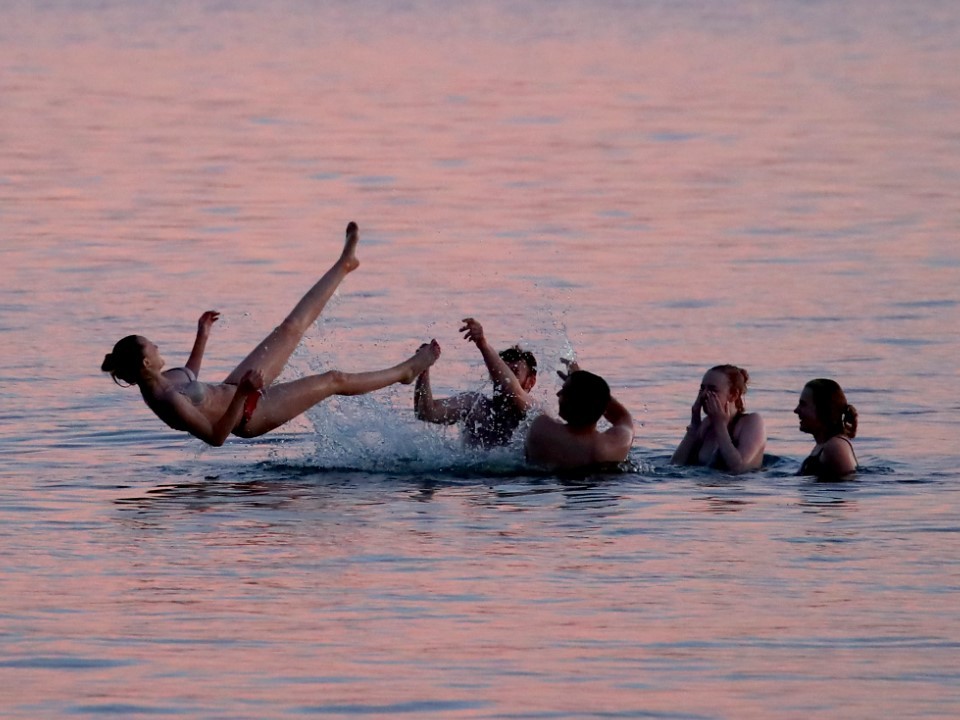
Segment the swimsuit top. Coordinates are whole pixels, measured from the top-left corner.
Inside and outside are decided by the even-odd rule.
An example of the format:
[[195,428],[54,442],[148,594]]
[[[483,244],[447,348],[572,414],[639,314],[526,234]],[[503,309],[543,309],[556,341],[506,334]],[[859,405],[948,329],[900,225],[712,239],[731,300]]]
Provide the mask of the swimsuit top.
[[172,368],[169,372],[180,371],[187,377],[188,382],[178,387],[176,390],[189,399],[194,405],[198,405],[203,402],[205,395],[205,385],[198,381],[196,374],[190,369],[186,367]]
[[[801,465],[798,475],[809,475],[820,476],[824,474],[824,469],[821,463],[821,456],[826,444],[825,442],[821,447],[806,458]],[[854,455],[855,464],[858,465],[852,443],[849,438],[844,435],[837,435],[840,439],[846,441]]]

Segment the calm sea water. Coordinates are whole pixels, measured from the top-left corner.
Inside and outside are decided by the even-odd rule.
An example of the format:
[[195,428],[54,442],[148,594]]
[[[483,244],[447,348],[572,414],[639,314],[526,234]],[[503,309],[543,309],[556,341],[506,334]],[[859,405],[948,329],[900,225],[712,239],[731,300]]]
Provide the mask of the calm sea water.
[[[960,303],[960,10],[949,0],[820,2],[773,0],[385,2],[169,2],[5,1],[0,40],[0,716],[14,718],[97,716],[231,718],[323,716],[473,718],[955,718],[960,716],[960,497],[957,332]],[[172,364],[185,361],[201,311],[222,310],[203,365],[206,378],[222,377],[282,316],[338,253],[346,221],[362,226],[361,269],[349,278],[291,364],[290,377],[325,368],[368,369],[394,363],[431,336],[445,347],[433,377],[438,395],[485,387],[480,355],[456,333],[461,317],[479,317],[497,346],[523,342],[542,360],[538,397],[552,409],[557,359],[567,352],[606,377],[639,422],[629,471],[572,480],[528,471],[516,447],[485,455],[463,451],[454,432],[416,423],[408,387],[325,404],[273,435],[212,450],[159,424],[132,390],[117,389],[97,369],[116,338],[137,331],[156,341]],[[722,361],[747,366],[753,379],[747,406],[763,414],[769,431],[767,468],[743,478],[668,466],[704,369]],[[820,485],[793,475],[812,443],[790,414],[803,383],[816,375],[838,378],[861,413],[860,476],[850,484]]]

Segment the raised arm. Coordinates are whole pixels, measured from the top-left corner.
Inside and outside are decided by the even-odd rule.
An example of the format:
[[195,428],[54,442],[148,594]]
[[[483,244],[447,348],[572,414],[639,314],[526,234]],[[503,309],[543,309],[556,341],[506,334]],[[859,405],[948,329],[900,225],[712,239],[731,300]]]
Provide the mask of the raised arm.
[[197,334],[189,357],[185,365],[195,376],[199,376],[200,369],[206,345],[213,323],[219,319],[219,311],[206,311],[201,316],[198,322]]
[[417,377],[414,390],[414,406],[415,416],[419,419],[430,423],[450,425],[456,423],[462,419],[476,401],[476,395],[472,393],[466,393],[443,399],[434,399],[432,392],[428,368]]
[[533,399],[523,388],[514,373],[506,363],[487,341],[481,324],[473,318],[465,318],[459,332],[464,332],[464,338],[474,343],[480,351],[489,374],[496,388],[504,395],[512,398],[516,407],[525,412],[531,409],[534,405]]
[[634,438],[634,426],[631,414],[619,401],[611,396],[603,417],[612,425],[601,436],[601,446],[604,461],[615,462],[621,462],[627,458]]
[[699,448],[702,442],[702,411],[703,391],[700,390],[691,409],[691,420],[681,441],[671,459],[671,464],[682,465],[696,464]]

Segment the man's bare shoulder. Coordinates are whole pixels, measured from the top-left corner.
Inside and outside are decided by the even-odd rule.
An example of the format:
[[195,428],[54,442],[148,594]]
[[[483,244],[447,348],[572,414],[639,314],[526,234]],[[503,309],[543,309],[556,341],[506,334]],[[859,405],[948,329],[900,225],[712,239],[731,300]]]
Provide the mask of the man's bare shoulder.
[[549,459],[552,454],[551,449],[554,445],[559,434],[563,428],[563,424],[545,413],[540,413],[531,423],[526,437],[525,446],[527,459],[532,462],[541,463]]
[[567,429],[566,424],[559,420],[550,416],[546,413],[540,413],[531,421],[528,437],[533,436],[540,436],[555,435],[565,433]]

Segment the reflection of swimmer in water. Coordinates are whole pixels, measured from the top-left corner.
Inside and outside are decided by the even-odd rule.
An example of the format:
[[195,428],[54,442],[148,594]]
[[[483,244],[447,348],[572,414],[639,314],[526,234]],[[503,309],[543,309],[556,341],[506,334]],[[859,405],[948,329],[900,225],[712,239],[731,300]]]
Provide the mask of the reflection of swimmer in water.
[[219,313],[207,311],[200,317],[195,344],[185,367],[162,371],[164,361],[155,345],[144,337],[133,335],[123,338],[105,358],[101,369],[113,377],[138,386],[148,407],[171,428],[188,432],[211,445],[221,446],[230,434],[248,438],[262,435],[289,421],[331,395],[355,395],[367,393],[398,382],[410,383],[439,357],[440,349],[435,341],[424,345],[409,359],[391,368],[371,372],[347,373],[335,370],[286,382],[273,384],[306,331],[314,322],[342,280],[360,265],[355,253],[359,237],[356,223],[347,225],[345,245],[341,256],[299,302],[288,316],[220,383],[205,383],[197,380],[209,332]]
[[704,376],[696,399],[691,409],[691,422],[672,458],[672,463],[679,465],[701,465],[737,473],[761,468],[766,440],[764,422],[758,413],[745,413],[744,398],[749,378],[747,370],[731,365],[720,365],[709,370]]
[[[609,385],[600,376],[581,370],[576,362],[563,359],[570,373],[558,372],[564,383],[557,395],[559,400],[559,416],[565,423],[544,414],[539,415],[532,423],[526,439],[526,457],[529,462],[553,469],[571,469],[595,466],[604,463],[618,463],[626,460],[634,437],[632,417],[625,407],[611,396]],[[611,423],[611,427],[602,433],[596,427],[601,417]]]
[[433,399],[428,368],[417,379],[414,395],[414,406],[416,418],[427,422],[450,425],[460,423],[463,440],[471,446],[488,448],[507,444],[534,403],[529,394],[536,382],[537,363],[532,353],[514,346],[497,354],[486,339],[481,324],[472,318],[465,318],[460,330],[468,341],[474,342],[481,353],[494,386],[492,398],[473,392],[462,393],[449,398]]
[[813,475],[825,480],[841,479],[855,473],[858,465],[851,441],[857,435],[858,415],[856,409],[848,403],[842,388],[835,381],[828,379],[813,379],[805,385],[794,413],[799,416],[799,429],[814,436],[816,444],[808,457],[802,462],[798,475]]

